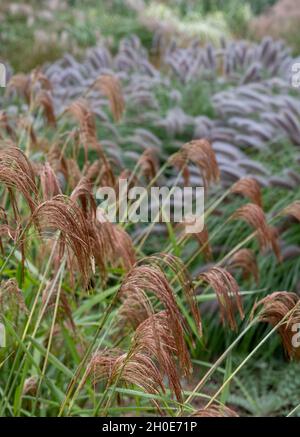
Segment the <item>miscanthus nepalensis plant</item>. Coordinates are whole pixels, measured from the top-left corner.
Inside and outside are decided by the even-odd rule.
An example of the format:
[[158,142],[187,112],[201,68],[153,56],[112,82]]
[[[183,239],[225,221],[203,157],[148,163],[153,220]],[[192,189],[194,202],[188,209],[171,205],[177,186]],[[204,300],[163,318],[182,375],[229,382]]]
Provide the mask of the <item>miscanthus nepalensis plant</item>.
[[[235,416],[243,414],[230,400],[230,386],[253,358],[260,356],[280,338],[287,359],[298,359],[299,353],[292,341],[293,325],[299,322],[299,299],[296,293],[299,250],[296,237],[300,215],[297,189],[282,192],[282,186],[269,192],[258,175],[239,175],[232,181],[225,177],[217,150],[238,155],[237,149],[214,144],[210,135],[193,135],[169,156],[163,156],[154,143],[158,140],[141,130],[139,140],[143,147],[133,165],[118,162],[107,150],[105,139],[99,132],[92,95],[99,92],[108,99],[109,109],[105,114],[111,131],[118,132],[127,115],[128,94],[121,83],[123,79],[111,71],[101,72],[80,95],[57,111],[58,95],[51,91],[51,79],[44,72],[36,71],[27,76],[14,76],[7,90],[20,96],[27,106],[27,114],[1,115],[0,181],[1,185],[0,234],[1,261],[0,315],[6,330],[7,348],[1,350],[0,410],[2,415],[93,415],[146,414],[206,416]],[[186,234],[185,223],[114,224],[98,218],[95,194],[97,187],[114,188],[118,199],[118,179],[127,177],[130,186],[187,185],[201,180],[206,193],[205,227],[200,233]],[[140,47],[135,40],[123,42],[121,50],[133,54]],[[268,67],[271,61],[265,60],[271,43],[264,42],[261,55]],[[169,63],[176,51],[171,48],[166,55]],[[238,363],[231,364],[234,353],[240,353]],[[123,52],[116,62],[122,65]],[[220,371],[224,379],[216,378]]]

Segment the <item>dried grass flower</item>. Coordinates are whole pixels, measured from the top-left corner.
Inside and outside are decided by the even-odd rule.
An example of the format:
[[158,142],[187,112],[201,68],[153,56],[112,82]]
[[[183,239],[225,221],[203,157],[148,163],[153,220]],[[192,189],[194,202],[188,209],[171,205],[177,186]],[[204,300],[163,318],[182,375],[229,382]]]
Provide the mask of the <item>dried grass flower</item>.
[[231,189],[231,193],[239,194],[247,198],[253,203],[257,205],[261,208],[262,208],[262,202],[260,185],[259,184],[255,179],[246,177],[248,178],[242,178],[232,185]]
[[98,89],[108,98],[110,105],[111,110],[115,121],[118,122],[121,120],[123,113],[125,109],[125,103],[120,82],[116,76],[108,75],[102,75],[98,77],[94,83],[93,87]]
[[292,326],[300,323],[300,314],[299,297],[294,293],[283,291],[274,292],[262,299],[254,305],[251,314],[252,319],[258,308],[260,308],[260,312],[258,313],[259,321],[269,323],[274,327],[279,324],[278,331],[282,341],[284,349],[289,359],[293,359],[300,360],[300,347],[295,347],[293,344],[292,337],[296,334]]
[[213,267],[206,272],[200,274],[199,279],[211,286],[215,292],[219,303],[221,319],[224,325],[226,321],[232,330],[237,330],[237,325],[235,315],[236,311],[238,311],[242,320],[244,317],[244,313],[238,285],[233,277],[226,269],[219,267]]

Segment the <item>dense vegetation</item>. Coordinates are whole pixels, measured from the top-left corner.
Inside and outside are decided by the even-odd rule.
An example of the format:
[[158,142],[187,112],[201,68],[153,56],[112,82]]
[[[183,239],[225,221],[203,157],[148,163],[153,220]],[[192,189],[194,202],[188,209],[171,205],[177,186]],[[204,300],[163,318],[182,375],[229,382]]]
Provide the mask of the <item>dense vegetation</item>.
[[[300,410],[298,363],[299,349],[292,345],[293,324],[299,323],[300,181],[300,105],[298,89],[291,86],[290,73],[296,55],[283,42],[267,37],[258,42],[238,39],[252,34],[243,25],[275,2],[246,2],[238,9],[235,1],[177,2],[176,8],[168,2],[144,2],[102,1],[70,2],[48,2],[48,10],[32,2],[1,5],[1,54],[9,69],[8,87],[1,92],[0,133],[0,250],[0,316],[6,331],[6,348],[0,348],[0,414],[4,416],[118,415],[297,415]],[[132,186],[205,186],[205,226],[202,232],[186,235],[184,223],[108,223],[97,210],[96,189],[109,186],[117,192],[118,180],[128,178]]]

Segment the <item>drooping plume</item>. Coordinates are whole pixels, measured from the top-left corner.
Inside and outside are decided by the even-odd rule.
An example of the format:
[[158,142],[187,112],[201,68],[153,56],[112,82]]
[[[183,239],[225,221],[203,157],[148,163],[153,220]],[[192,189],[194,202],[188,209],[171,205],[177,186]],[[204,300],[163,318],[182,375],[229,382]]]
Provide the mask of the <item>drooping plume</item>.
[[235,314],[238,311],[242,320],[244,318],[244,314],[241,297],[239,293],[239,289],[238,285],[233,277],[226,269],[218,267],[214,267],[205,272],[200,274],[199,279],[210,285],[215,292],[219,303],[221,319],[223,323],[227,322],[232,330],[237,330],[237,326]]
[[269,323],[274,327],[279,324],[278,329],[277,329],[282,341],[284,349],[289,359],[293,359],[300,360],[300,349],[299,345],[294,347],[292,339],[296,332],[293,328],[295,325],[300,323],[300,312],[299,297],[294,293],[283,291],[274,292],[261,300],[255,304],[252,310],[252,318],[258,309],[261,311],[257,313],[260,321]]

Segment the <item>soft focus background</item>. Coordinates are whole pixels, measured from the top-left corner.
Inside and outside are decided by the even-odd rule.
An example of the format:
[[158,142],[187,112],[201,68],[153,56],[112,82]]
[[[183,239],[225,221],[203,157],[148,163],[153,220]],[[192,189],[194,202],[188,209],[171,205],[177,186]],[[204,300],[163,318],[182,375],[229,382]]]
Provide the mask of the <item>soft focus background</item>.
[[242,38],[258,41],[267,35],[277,38],[283,38],[297,54],[300,49],[300,38],[299,34],[300,8],[297,0],[227,0],[152,0],[110,0],[47,0],[9,1],[3,0],[0,6],[1,40],[0,57],[8,61],[16,71],[28,71],[38,65],[55,60],[67,52],[78,56],[83,55],[85,49],[104,42],[115,49],[120,39],[131,33],[136,34],[147,48],[151,48],[153,32],[162,29],[171,39],[175,36],[185,41],[198,37],[202,44],[209,42],[218,43],[221,36],[231,39]]

